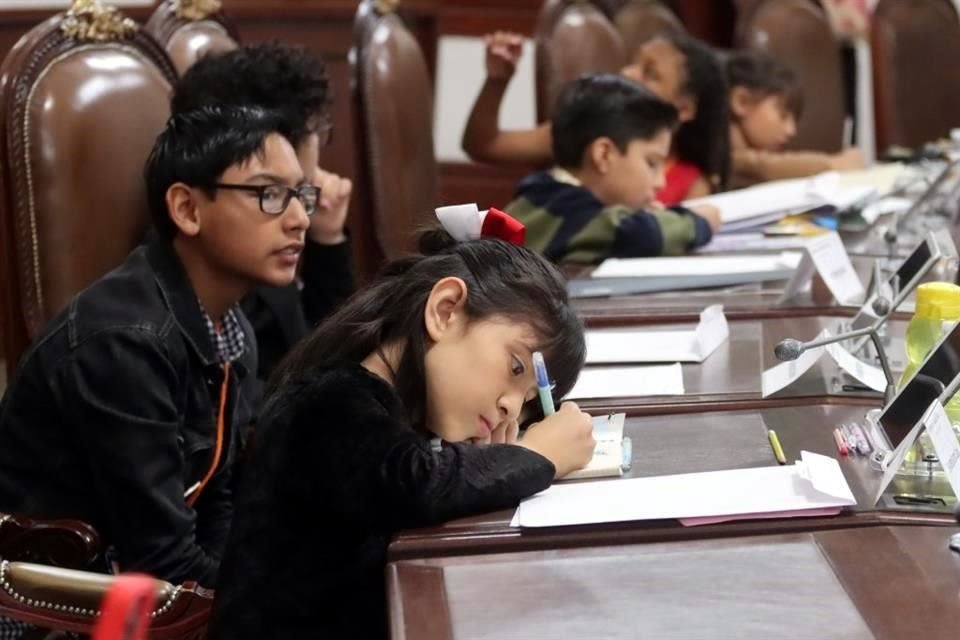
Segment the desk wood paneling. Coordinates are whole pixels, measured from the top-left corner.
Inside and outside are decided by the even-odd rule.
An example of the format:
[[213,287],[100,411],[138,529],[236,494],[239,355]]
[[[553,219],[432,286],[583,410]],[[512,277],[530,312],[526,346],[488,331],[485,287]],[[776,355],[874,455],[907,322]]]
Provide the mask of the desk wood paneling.
[[[833,517],[744,520],[697,527],[684,527],[675,520],[663,520],[521,530],[510,526],[513,509],[452,521],[436,527],[401,532],[391,543],[389,553],[390,560],[449,555],[505,552],[697,539],[896,524],[948,524],[954,521],[949,515],[907,509],[889,510],[874,507],[873,497],[879,485],[880,475],[865,458],[839,458],[841,468],[858,502],[857,506]],[[698,456],[704,452],[702,440],[689,436],[691,432],[707,433],[728,427],[732,423],[762,421],[766,428],[776,430],[788,460],[798,459],[802,450],[838,457],[831,432],[839,423],[861,420],[867,408],[820,403],[801,406],[770,408],[754,411],[731,411],[627,418],[624,433],[634,441],[634,466],[626,477],[644,475],[644,442],[649,442],[650,429],[656,427],[662,432],[674,427],[683,429],[687,440],[673,443],[673,454],[666,452],[671,443],[662,441],[656,445],[667,455],[673,455],[679,460],[674,467],[688,472],[764,464],[753,452],[747,458],[728,451],[714,451],[722,460],[701,456],[702,463],[697,467],[682,459],[696,448]],[[922,493],[929,486],[921,481],[912,482],[904,480],[898,485],[898,491]]]
[[700,541],[398,561],[387,566],[387,586],[393,639],[439,640],[452,638],[506,640],[537,637],[656,638],[664,640],[698,638],[842,638],[872,640],[901,640],[905,638],[952,640],[960,627],[960,556],[948,550],[947,540],[956,527],[909,527],[897,526]]
[[[790,337],[810,341],[824,328],[834,328],[838,319],[826,317],[788,317],[759,320],[734,320],[729,322],[730,338],[702,363],[683,363],[682,368],[685,394],[681,396],[657,396],[580,401],[581,406],[588,410],[616,409],[634,414],[669,413],[807,403],[829,396],[838,396],[838,401],[879,406],[882,402],[881,395],[869,392],[844,392],[840,389],[843,373],[826,354],[807,372],[787,388],[768,398],[762,398],[762,372],[780,363],[773,354],[774,347],[782,339]],[[889,329],[890,335],[896,337],[905,335],[906,322],[892,321]],[[645,325],[644,330],[692,328],[696,325]],[[897,358],[897,346],[890,355]]]

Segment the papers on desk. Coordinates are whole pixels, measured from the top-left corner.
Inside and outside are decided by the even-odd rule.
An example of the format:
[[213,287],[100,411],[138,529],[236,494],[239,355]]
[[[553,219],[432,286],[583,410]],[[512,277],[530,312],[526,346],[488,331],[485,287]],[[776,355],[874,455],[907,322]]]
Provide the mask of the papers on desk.
[[555,485],[521,503],[514,519],[519,527],[552,527],[656,519],[717,517],[741,514],[759,514],[801,512],[856,505],[856,501],[836,459],[803,450],[801,460],[790,466],[775,466],[688,474]]
[[719,234],[714,236],[710,243],[695,250],[699,254],[708,254],[756,251],[769,251],[802,250],[811,236],[796,235],[792,236],[770,236],[757,232]]
[[695,329],[662,331],[627,328],[590,330],[586,332],[587,353],[586,364],[676,362],[702,362],[729,338],[729,328],[721,305],[714,305],[705,309],[700,315],[700,321]]
[[792,276],[803,255],[798,252],[782,252],[778,254],[726,256],[699,256],[621,259],[614,258],[604,261],[588,278],[573,280],[568,285],[570,295],[577,298],[633,294],[728,286],[773,280],[786,280]]
[[575,386],[565,398],[570,400],[667,395],[684,395],[684,389],[681,365],[677,363],[670,365],[626,366],[612,366],[587,367],[582,370]]
[[828,172],[809,178],[802,178],[769,182],[755,186],[687,201],[682,205],[689,207],[705,204],[711,205],[720,209],[722,224],[719,232],[732,232],[774,222],[788,215],[805,212],[827,205],[842,209],[866,200],[878,193],[876,185],[843,179],[837,172]]

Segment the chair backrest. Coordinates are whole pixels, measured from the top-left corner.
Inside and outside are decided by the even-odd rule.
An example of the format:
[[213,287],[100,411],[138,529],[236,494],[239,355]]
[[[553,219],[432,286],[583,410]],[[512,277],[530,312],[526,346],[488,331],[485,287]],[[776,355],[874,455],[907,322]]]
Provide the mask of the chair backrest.
[[584,73],[605,72],[617,72],[625,66],[627,60],[619,33],[604,13],[591,3],[583,0],[546,0],[539,15],[534,38],[536,50],[536,96],[538,121],[543,122],[549,120],[556,100],[565,85]]
[[166,50],[177,72],[180,76],[199,59],[208,53],[232,50],[238,47],[239,35],[222,11],[220,0],[163,0],[157,7],[143,28]]
[[99,535],[93,527],[83,522],[75,520],[36,520],[20,515],[0,513],[0,558],[8,560],[30,562],[72,569],[88,569],[102,563],[102,550]]
[[882,150],[893,144],[915,147],[947,135],[951,128],[960,126],[960,68],[955,64],[960,58],[960,24],[956,9],[951,0],[880,0],[874,11],[871,33],[877,149]]
[[[103,598],[118,578],[114,576],[29,563],[0,560],[0,616],[52,630],[85,634],[92,632]],[[155,604],[151,615],[150,638],[154,640],[201,640],[206,637],[206,629],[213,601],[213,592],[191,583],[176,586],[157,579]]]
[[653,38],[661,34],[680,35],[685,34],[686,30],[674,12],[664,4],[656,0],[628,0],[615,15],[614,23],[622,39],[628,62],[632,62],[641,46]]
[[843,146],[844,124],[846,117],[843,64],[840,46],[821,8],[810,0],[763,0],[742,16],[738,23],[737,38],[739,46],[768,50],[775,58],[795,69],[806,100],[804,112],[798,126],[796,136],[789,146],[794,149],[816,150],[835,153]]
[[0,273],[6,274],[0,304],[8,370],[12,370],[28,345],[72,296],[121,262],[142,238],[148,217],[142,169],[156,136],[169,115],[168,99],[175,72],[162,48],[133,22],[90,0],[77,0],[69,11],[53,16],[24,35],[0,66],[0,238]]
[[368,219],[351,221],[351,230],[355,239],[358,231],[365,236],[365,247],[359,251],[370,261],[395,258],[415,248],[415,230],[432,222],[437,195],[437,169],[433,133],[433,96],[432,83],[425,58],[418,42],[396,12],[397,0],[362,0],[355,21],[355,47],[351,56],[354,76],[353,86],[361,147],[364,151],[359,172],[362,204],[358,213]]

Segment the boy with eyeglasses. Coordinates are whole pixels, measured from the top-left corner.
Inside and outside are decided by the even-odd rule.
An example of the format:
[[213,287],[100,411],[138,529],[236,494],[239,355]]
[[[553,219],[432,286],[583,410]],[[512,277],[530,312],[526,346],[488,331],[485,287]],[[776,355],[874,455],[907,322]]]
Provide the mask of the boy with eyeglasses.
[[248,44],[230,51],[209,53],[190,67],[174,88],[170,109],[176,114],[206,105],[225,104],[255,106],[284,113],[286,135],[294,146],[308,182],[321,188],[317,212],[312,216],[300,262],[298,281],[284,287],[256,286],[242,301],[241,306],[254,329],[258,350],[258,376],[263,383],[287,352],[315,326],[328,316],[354,291],[350,244],[344,230],[352,187],[351,180],[320,168],[320,155],[332,136],[330,83],[323,60],[302,48],[280,43]]
[[231,476],[241,428],[253,421],[257,354],[252,329],[237,304],[255,285],[288,286],[294,279],[310,218],[318,208],[319,190],[307,182],[293,145],[284,135],[284,115],[254,107],[205,107],[173,116],[157,139],[144,170],[148,202],[157,234],[128,257],[124,263],[77,295],[49,325],[24,357],[0,405],[0,511],[42,519],[78,519],[95,526],[108,550],[107,557],[122,571],[141,571],[175,583],[191,580],[213,587],[232,514]]

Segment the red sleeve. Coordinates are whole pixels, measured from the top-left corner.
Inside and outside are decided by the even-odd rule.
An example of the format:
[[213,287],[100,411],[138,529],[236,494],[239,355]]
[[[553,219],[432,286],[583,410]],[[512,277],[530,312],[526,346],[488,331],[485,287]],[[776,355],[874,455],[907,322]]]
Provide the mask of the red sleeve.
[[664,188],[657,193],[656,198],[665,205],[670,206],[677,204],[685,200],[691,187],[702,174],[698,166],[682,161],[674,161],[666,171]]

